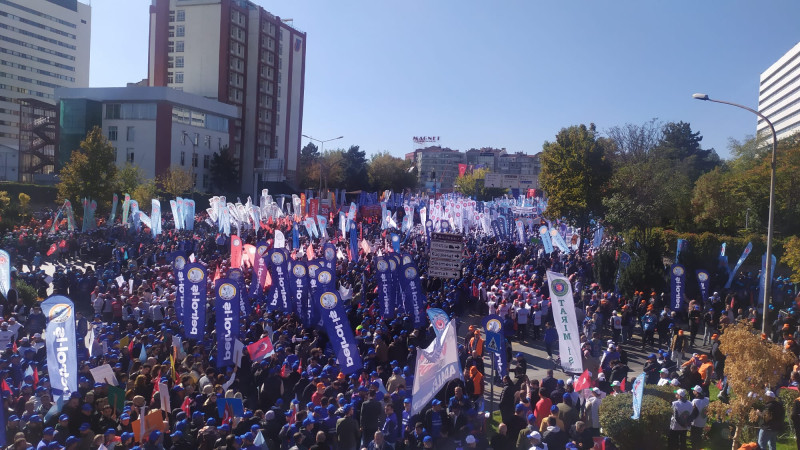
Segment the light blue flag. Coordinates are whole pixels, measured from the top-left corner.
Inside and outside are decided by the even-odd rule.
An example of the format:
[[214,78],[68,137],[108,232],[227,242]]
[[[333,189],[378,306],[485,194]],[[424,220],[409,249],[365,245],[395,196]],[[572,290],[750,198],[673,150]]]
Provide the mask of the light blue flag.
[[730,274],[729,278],[725,286],[726,289],[729,289],[732,282],[738,270],[752,250],[752,242],[749,242],[746,247],[742,253],[733,270]]
[[142,362],[146,361],[147,357],[145,346],[146,345],[142,344],[139,356],[140,361],[142,361]]
[[645,382],[645,374],[641,373],[635,380],[633,384],[632,390],[633,398],[633,412],[632,419],[636,420],[640,419],[641,407]]

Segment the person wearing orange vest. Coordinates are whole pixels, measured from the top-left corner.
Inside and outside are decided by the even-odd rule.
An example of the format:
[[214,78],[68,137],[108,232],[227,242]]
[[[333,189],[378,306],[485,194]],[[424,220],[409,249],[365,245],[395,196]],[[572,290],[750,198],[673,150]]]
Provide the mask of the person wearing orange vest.
[[483,340],[481,336],[480,330],[474,328],[473,332],[474,334],[469,343],[469,347],[470,352],[477,352],[479,356],[483,357]]

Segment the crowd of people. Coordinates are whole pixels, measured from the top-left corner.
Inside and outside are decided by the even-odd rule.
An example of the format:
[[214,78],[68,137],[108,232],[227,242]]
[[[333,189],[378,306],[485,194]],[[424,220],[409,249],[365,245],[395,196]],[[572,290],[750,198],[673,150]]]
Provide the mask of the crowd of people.
[[[342,291],[348,294],[347,317],[355,334],[363,368],[349,375],[342,374],[333,343],[322,328],[303,326],[298,316],[270,310],[256,297],[249,314],[242,314],[240,338],[245,346],[269,336],[275,352],[255,362],[245,350],[239,365],[216,367],[214,297],[208,284],[205,339],[198,341],[183,338],[175,348],[173,337],[184,338],[182,322],[176,313],[177,284],[169,256],[179,248],[223,277],[230,268],[230,238],[220,234],[198,215],[194,231],[165,230],[160,236],[118,224],[84,232],[49,234],[49,223],[33,221],[4,235],[0,248],[9,252],[14,267],[9,295],[0,296],[0,373],[7,449],[130,449],[352,449],[491,448],[495,450],[593,448],[596,442],[614,448],[601,434],[598,409],[606,396],[619,394],[632,384],[627,352],[637,347],[653,349],[644,366],[647,383],[677,388],[669,448],[684,448],[689,430],[693,448],[701,448],[710,384],[721,381],[726,357],[719,350],[718,335],[723,324],[756,317],[747,296],[735,292],[690,302],[687,315],[669,310],[668,300],[655,292],[638,292],[628,299],[593,283],[591,251],[546,254],[541,244],[519,244],[473,233],[464,236],[466,251],[460,279],[446,280],[426,276],[427,257],[425,232],[414,232],[401,246],[416,260],[429,308],[439,308],[469,325],[458,350],[463,376],[448,383],[422,411],[412,411],[411,402],[418,348],[426,348],[436,335],[432,326],[414,327],[411,318],[403,314],[384,320],[377,304],[375,251],[359,250],[358,258],[348,258],[348,243],[340,236],[331,240],[341,251],[335,269]],[[542,379],[532,379],[525,355],[512,353],[512,341],[540,347],[556,362],[558,341],[545,271],[564,273],[573,283],[581,332],[582,363],[590,374],[593,388],[575,389],[579,377],[548,370]],[[38,302],[52,294],[66,295],[75,303],[79,388],[63,401],[52,395],[43,334],[47,321]],[[498,380],[502,390],[497,405],[489,406],[487,358],[477,317],[495,313],[503,319],[511,372]],[[289,224],[280,222],[240,235],[245,244],[272,239],[275,228],[290,234]],[[359,220],[360,235],[379,244],[387,237],[375,220]],[[96,381],[90,370],[108,363],[119,386]],[[241,399],[241,413],[219,408],[217,399]],[[304,236],[292,256],[307,260],[309,237]],[[500,424],[493,431],[486,412],[494,406],[500,411]],[[775,323],[797,329],[794,310]],[[168,403],[163,401],[160,383],[168,386]],[[794,288],[781,279],[783,297]],[[56,268],[50,276],[42,267],[50,263]],[[794,339],[786,347],[800,353]],[[749,289],[739,276],[737,288]],[[331,222],[328,235],[335,236],[336,228]],[[22,292],[36,292],[33,302]]]

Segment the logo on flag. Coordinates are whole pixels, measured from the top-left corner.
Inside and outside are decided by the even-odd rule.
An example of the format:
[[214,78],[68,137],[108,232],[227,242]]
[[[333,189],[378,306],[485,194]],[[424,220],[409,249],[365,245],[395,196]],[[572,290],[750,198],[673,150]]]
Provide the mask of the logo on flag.
[[702,271],[697,273],[698,280],[701,282],[706,282],[709,278],[708,274],[706,272],[702,272]]
[[284,259],[282,253],[278,252],[274,252],[271,257],[272,263],[275,265],[279,265],[283,263]]
[[388,270],[388,264],[385,260],[381,259],[377,261],[377,267],[379,271],[384,272]]
[[176,270],[181,271],[182,271],[186,263],[186,259],[181,255],[177,255],[174,261],[174,266]]
[[195,283],[202,281],[205,275],[202,269],[198,268],[191,268],[187,273],[187,279]]
[[320,300],[320,304],[324,309],[330,310],[336,307],[338,301],[336,295],[330,292],[326,292],[321,295]]
[[227,301],[233,299],[236,295],[237,291],[236,287],[232,284],[228,283],[225,283],[220,286],[219,290],[219,294],[221,298]]
[[415,268],[413,267],[407,267],[404,272],[405,277],[410,280],[417,276],[417,272]]
[[304,277],[306,274],[306,270],[304,265],[300,264],[296,264],[292,267],[292,271],[295,277]]
[[684,270],[682,266],[674,266],[672,270],[673,275],[677,276],[681,276],[684,274]]
[[326,270],[325,270],[318,272],[317,279],[320,284],[326,284],[332,281],[332,276],[330,272]]
[[568,287],[565,281],[564,281],[560,279],[556,279],[552,284],[554,294],[560,297],[566,295],[568,292]]
[[48,320],[52,322],[59,323],[63,323],[72,318],[72,307],[67,304],[57,304],[52,306],[49,312],[48,316]]
[[256,342],[247,346],[247,350],[253,362],[257,362],[274,353],[273,346],[268,336]]

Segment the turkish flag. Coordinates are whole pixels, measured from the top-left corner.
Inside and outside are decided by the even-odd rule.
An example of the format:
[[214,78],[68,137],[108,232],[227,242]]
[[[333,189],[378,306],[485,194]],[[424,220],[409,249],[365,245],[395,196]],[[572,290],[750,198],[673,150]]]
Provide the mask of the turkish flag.
[[574,390],[577,392],[584,389],[588,389],[592,388],[592,382],[590,373],[587,368],[581,375],[577,381],[574,386]]
[[267,336],[256,342],[247,346],[247,349],[252,361],[257,362],[274,353],[273,346],[269,337]]
[[187,395],[184,399],[180,408],[185,413],[187,417],[191,417],[190,410],[191,398]]
[[309,261],[313,260],[315,258],[315,254],[312,243],[309,242],[309,245],[307,249],[306,250],[306,255]]
[[242,258],[242,242],[240,238],[236,235],[231,235],[231,268],[241,268]]

